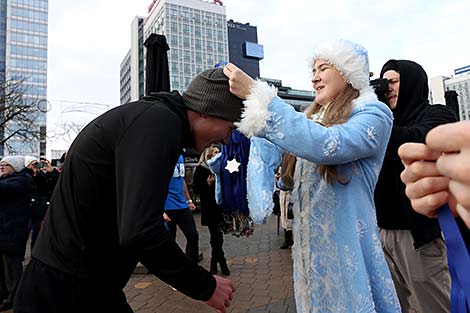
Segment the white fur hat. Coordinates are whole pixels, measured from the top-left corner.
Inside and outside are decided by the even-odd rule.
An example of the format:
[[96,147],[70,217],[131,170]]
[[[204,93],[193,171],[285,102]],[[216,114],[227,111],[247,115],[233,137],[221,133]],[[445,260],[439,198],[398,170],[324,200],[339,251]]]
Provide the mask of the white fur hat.
[[25,156],[24,158],[25,162],[24,160],[24,166],[27,167],[33,162],[38,162],[38,159],[36,157],[32,156]]
[[8,164],[17,172],[21,171],[24,167],[24,157],[22,156],[6,156],[0,160],[0,162],[4,162]]
[[363,46],[343,39],[324,42],[318,45],[314,52],[313,59],[313,63],[318,59],[322,59],[334,65],[347,82],[351,84],[353,88],[357,90],[362,94],[372,89],[369,85],[369,71],[368,52]]

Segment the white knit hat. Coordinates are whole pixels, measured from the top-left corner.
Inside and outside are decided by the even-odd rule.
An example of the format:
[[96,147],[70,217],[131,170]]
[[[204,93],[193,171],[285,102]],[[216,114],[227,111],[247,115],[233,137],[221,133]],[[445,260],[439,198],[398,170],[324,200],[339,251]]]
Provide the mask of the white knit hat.
[[0,160],[0,162],[4,162],[10,165],[16,172],[21,171],[24,167],[24,157],[22,156],[6,156]]
[[343,39],[339,39],[337,40],[324,42],[318,45],[314,52],[312,64],[318,59],[322,59],[334,65],[348,83],[350,83],[354,89],[358,90],[362,94],[373,89],[369,84],[369,71],[368,52],[363,46]]
[[36,157],[32,156],[25,156],[24,158],[25,162],[24,160],[24,166],[27,167],[33,162],[38,162],[38,159]]

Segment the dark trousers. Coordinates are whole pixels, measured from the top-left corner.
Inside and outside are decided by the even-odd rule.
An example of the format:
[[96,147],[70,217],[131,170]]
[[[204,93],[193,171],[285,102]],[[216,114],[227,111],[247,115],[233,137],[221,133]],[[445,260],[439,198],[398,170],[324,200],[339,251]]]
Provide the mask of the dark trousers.
[[192,213],[189,209],[180,209],[176,210],[169,210],[164,212],[170,217],[171,221],[167,223],[169,230],[171,235],[176,239],[176,225],[180,228],[184,235],[186,239],[186,255],[190,258],[196,262],[198,262],[199,250],[198,244],[199,240],[199,235],[197,231],[195,222],[194,217]]
[[208,227],[210,236],[211,256],[214,259],[218,261],[220,260],[224,260],[225,259],[224,255],[223,246],[223,233],[219,225],[220,224],[209,224]]
[[110,290],[109,286],[103,286],[99,280],[93,281],[88,281],[80,280],[75,277],[52,268],[33,258],[26,268],[18,287],[14,305],[14,313],[81,313],[85,312],[92,313],[110,312],[117,313],[132,313],[133,311],[127,302],[125,294],[122,290]]
[[0,255],[0,300],[7,304],[12,304],[13,302],[18,285],[23,272],[23,268],[22,264],[23,256],[8,255],[2,254],[4,255]]

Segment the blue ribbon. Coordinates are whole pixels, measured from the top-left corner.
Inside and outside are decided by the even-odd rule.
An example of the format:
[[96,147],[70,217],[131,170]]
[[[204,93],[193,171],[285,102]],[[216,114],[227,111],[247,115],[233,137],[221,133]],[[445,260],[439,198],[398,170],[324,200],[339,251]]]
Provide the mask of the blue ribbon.
[[452,285],[451,286],[451,313],[470,313],[470,256],[454,217],[448,205],[443,205],[438,211],[438,218],[441,229],[443,233],[447,248],[448,265],[451,276]]

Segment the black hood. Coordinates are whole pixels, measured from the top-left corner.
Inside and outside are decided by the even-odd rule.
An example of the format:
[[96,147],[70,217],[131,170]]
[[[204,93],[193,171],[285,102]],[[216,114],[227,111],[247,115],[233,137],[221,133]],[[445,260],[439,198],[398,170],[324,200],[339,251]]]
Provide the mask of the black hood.
[[394,120],[394,125],[405,126],[413,123],[420,114],[424,110],[430,105],[428,99],[429,93],[428,80],[427,75],[423,68],[418,64],[412,61],[406,60],[393,60],[393,59],[386,62],[381,71],[380,76],[382,79],[384,73],[389,70],[394,70],[400,73],[400,82],[398,99],[396,108],[393,110]]
[[193,142],[191,136],[190,130],[190,126],[185,103],[182,97],[178,91],[174,91],[170,92],[160,91],[162,92],[153,92],[148,96],[143,97],[143,100],[150,101],[155,100],[159,101],[155,103],[158,105],[162,104],[167,106],[172,111],[179,116],[184,122],[184,126],[182,130],[183,134],[183,138],[184,147],[188,148],[193,146]]

